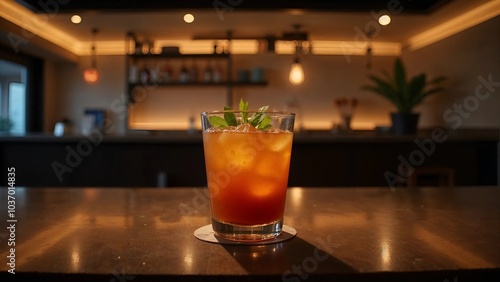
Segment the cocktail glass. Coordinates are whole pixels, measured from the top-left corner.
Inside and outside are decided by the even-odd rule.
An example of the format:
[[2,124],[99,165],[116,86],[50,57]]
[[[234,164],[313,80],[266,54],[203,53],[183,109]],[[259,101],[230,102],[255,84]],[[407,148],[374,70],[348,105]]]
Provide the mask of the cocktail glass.
[[[216,235],[224,239],[236,241],[261,241],[278,237],[282,230],[293,136],[294,114],[282,112],[235,111],[202,112],[203,142],[208,186],[211,205],[212,226]],[[217,116],[222,118],[229,113],[234,114],[239,125],[235,126],[219,127],[210,123],[210,116]],[[270,119],[269,128],[265,129],[258,129],[248,123],[241,121],[262,113]]]

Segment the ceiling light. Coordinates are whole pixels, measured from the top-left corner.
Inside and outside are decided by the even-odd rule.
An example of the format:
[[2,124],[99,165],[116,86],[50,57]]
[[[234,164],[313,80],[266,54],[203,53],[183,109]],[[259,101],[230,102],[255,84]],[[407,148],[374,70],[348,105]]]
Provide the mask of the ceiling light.
[[90,68],[86,69],[84,72],[84,79],[87,83],[92,84],[96,83],[99,79],[99,73],[96,66],[96,55],[95,38],[95,34],[96,36],[98,30],[94,28],[92,31],[92,37],[91,58],[91,64]]
[[384,26],[388,25],[391,21],[391,19],[389,15],[383,15],[379,17],[378,21],[380,25]]
[[77,24],[81,23],[82,19],[81,16],[77,15],[73,15],[72,17],[71,15],[71,22],[75,24]]
[[185,14],[183,18],[186,23],[190,23],[194,22],[194,16],[191,14]]

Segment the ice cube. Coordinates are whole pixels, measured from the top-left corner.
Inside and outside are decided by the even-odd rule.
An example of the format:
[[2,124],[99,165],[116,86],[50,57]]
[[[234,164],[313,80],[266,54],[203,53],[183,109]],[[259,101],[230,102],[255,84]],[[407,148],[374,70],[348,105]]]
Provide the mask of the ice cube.
[[250,133],[254,132],[258,132],[258,130],[256,128],[251,125],[247,123],[243,123],[245,124],[238,125],[233,131],[237,132]]
[[278,134],[275,134],[271,146],[269,146],[271,151],[276,152],[280,152],[287,148],[291,145],[292,139],[292,134],[289,134],[282,133]]
[[252,196],[261,198],[266,197],[267,197],[276,191],[276,186],[275,181],[270,180],[266,179],[261,179],[251,187],[251,192]]

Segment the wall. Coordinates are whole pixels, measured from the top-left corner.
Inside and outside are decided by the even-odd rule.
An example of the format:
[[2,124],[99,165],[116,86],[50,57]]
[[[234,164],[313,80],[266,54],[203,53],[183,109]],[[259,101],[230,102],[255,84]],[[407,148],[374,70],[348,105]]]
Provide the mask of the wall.
[[[428,72],[430,78],[439,75],[444,75],[448,77],[446,84],[446,91],[430,98],[418,109],[423,112],[422,121],[423,125],[440,125],[470,127],[500,127],[500,16],[441,41],[416,51],[403,53],[403,58],[409,67],[409,71],[413,74],[423,71]],[[483,88],[479,90],[481,94],[492,93],[486,100],[479,100],[476,106],[475,99],[468,96],[473,96],[478,86],[483,84],[478,78],[482,77],[488,81],[489,74],[497,85],[491,92]],[[453,107],[459,107],[463,104],[463,116]],[[443,116],[447,112],[448,122]]]
[[53,120],[59,120],[67,118],[74,123],[75,129],[78,132],[79,123],[84,115],[84,110],[88,108],[93,108],[106,109],[110,119],[112,120],[116,133],[120,133],[125,132],[125,122],[121,114],[125,111],[111,111],[124,104],[117,105],[118,102],[122,101],[125,85],[124,79],[125,75],[125,62],[123,56],[99,56],[97,60],[98,68],[100,72],[100,80],[95,84],[88,84],[83,81],[83,72],[85,68],[89,67],[90,61],[89,57],[82,57],[79,64],[57,64],[56,68],[57,78],[57,85],[56,89],[60,94],[55,95],[59,101],[57,104],[58,108],[57,116],[53,116]]
[[[239,87],[234,89],[234,98],[236,102],[242,97],[250,102],[251,107],[256,108],[262,105],[269,105],[271,109],[282,110],[292,97],[296,97],[302,109],[305,128],[330,128],[333,122],[338,122],[338,115],[333,107],[333,98],[353,96],[361,100],[353,122],[355,127],[371,128],[376,124],[389,124],[387,112],[394,109],[392,105],[378,96],[360,90],[361,85],[366,82],[368,71],[365,67],[366,57],[352,57],[349,63],[343,56],[308,56],[303,58],[303,62],[306,79],[302,86],[292,86],[288,80],[288,73],[292,60],[291,56],[268,54],[234,56],[235,71],[261,65],[264,69],[266,78],[269,82],[269,86],[259,86]],[[98,66],[101,75],[100,80],[96,85],[88,85],[83,81],[82,74],[88,58],[82,58],[83,65],[61,64],[57,66],[58,91],[68,94],[59,96],[59,107],[58,116],[49,118],[52,122],[65,117],[77,122],[81,119],[85,108],[105,108],[116,126],[116,133],[125,132],[124,92],[125,62],[124,56],[98,56]],[[194,116],[198,125],[199,112],[220,109],[226,104],[226,89],[222,87],[172,87],[164,88],[158,87],[148,91],[146,97],[134,106],[132,113],[140,115],[144,119],[167,123],[170,129],[188,128],[189,116]],[[375,68],[388,68],[393,61],[392,57],[378,57],[373,59]]]
[[[270,84],[264,87],[241,87],[234,90],[235,101],[242,97],[254,107],[269,105],[273,109],[282,110],[288,101],[294,97],[299,101],[302,111],[302,119],[306,128],[313,129],[330,129],[333,123],[339,121],[338,114],[332,106],[334,97],[356,97],[361,101],[355,112],[353,123],[354,128],[372,128],[376,125],[389,125],[388,113],[395,110],[390,103],[373,93],[361,91],[359,87],[368,82],[367,75],[371,72],[379,73],[379,69],[392,69],[393,57],[374,57],[372,70],[366,70],[366,58],[362,56],[353,56],[349,59],[343,56],[304,56],[303,61],[306,79],[302,86],[293,86],[287,81],[288,73],[292,60],[291,56],[267,54],[234,56],[235,71],[261,65]],[[413,52],[405,52],[403,56],[411,74],[426,72],[429,76],[444,75],[450,78],[445,85],[447,90],[426,100],[417,110],[422,113],[420,127],[428,127],[451,124],[443,121],[443,113],[455,103],[462,103],[463,99],[474,92],[479,83],[477,77],[492,74],[494,82],[500,80],[499,62],[500,32],[500,16],[480,25],[429,46]],[[89,57],[84,57],[78,65],[58,64],[55,69],[58,79],[59,102],[53,104],[54,111],[58,108],[58,116],[51,116],[50,121],[66,117],[79,122],[85,108],[102,108],[107,109],[117,133],[125,132],[124,92],[125,88],[125,58],[121,56],[98,56],[97,62],[101,75],[100,81],[95,85],[89,85],[83,82],[82,73],[89,63]],[[172,87],[168,88],[156,88],[149,92],[142,101],[134,106],[133,113],[140,115],[139,119],[159,122],[171,129],[187,128],[189,116],[195,116],[197,125],[199,112],[206,110],[220,109],[226,104],[224,88],[202,87]],[[500,127],[500,98],[497,90],[487,101],[481,103],[477,111],[463,122],[463,126],[489,126]]]
[[61,98],[63,97],[62,93],[59,89],[59,74],[57,70],[57,65],[54,61],[46,60],[44,64],[44,90],[45,94],[44,109],[45,116],[44,121],[44,132],[50,133],[53,132],[54,126],[56,122],[62,120],[62,116],[60,112],[64,107],[61,102]]

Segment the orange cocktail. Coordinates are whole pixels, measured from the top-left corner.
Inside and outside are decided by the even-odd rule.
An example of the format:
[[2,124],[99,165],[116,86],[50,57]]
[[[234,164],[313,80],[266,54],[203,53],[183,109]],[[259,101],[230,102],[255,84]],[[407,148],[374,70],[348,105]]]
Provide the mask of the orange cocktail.
[[[250,124],[243,124],[222,128],[212,127],[204,129],[203,138],[208,187],[211,199],[212,224],[216,234],[227,239],[242,240],[262,240],[277,237],[282,228],[293,136],[293,115],[281,113],[266,113],[269,118],[276,119],[286,126],[270,127],[265,130],[258,129]],[[282,115],[290,120],[284,121]]]

